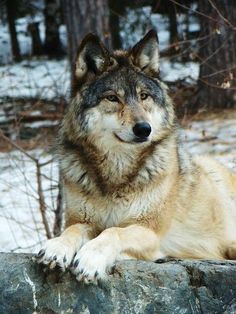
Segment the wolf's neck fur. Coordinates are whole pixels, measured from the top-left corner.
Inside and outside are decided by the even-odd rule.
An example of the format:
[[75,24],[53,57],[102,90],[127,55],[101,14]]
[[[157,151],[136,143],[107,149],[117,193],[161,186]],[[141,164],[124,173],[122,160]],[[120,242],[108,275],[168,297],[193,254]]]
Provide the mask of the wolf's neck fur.
[[[141,190],[149,184],[162,178],[177,169],[170,169],[173,164],[173,158],[178,159],[176,149],[173,150],[176,144],[175,134],[171,134],[158,142],[151,143],[143,148],[136,146],[126,151],[104,151],[93,144],[86,141],[82,140],[76,145],[65,139],[62,146],[61,160],[60,158],[61,169],[65,179],[77,183],[84,191],[93,193],[97,191],[100,194],[104,195],[116,193],[129,193],[133,191]],[[169,150],[170,146],[175,153],[170,157]]]

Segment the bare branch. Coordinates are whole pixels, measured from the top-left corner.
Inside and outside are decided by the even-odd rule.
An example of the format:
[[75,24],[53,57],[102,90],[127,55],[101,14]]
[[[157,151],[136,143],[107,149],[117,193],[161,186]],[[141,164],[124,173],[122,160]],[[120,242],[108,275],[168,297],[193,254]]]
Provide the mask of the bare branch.
[[20,151],[24,154],[35,163],[36,168],[37,186],[38,199],[40,212],[41,214],[43,224],[46,232],[47,238],[51,238],[52,237],[48,222],[46,215],[46,209],[45,198],[43,192],[42,185],[42,181],[41,166],[38,159],[29,154],[21,147],[15,143],[10,139],[6,136],[4,134],[2,130],[0,128],[0,136],[9,143],[15,148]]
[[216,11],[219,16],[223,19],[225,23],[233,29],[236,30],[236,28],[229,20],[225,18],[213,2],[212,0],[208,0],[211,5]]
[[40,210],[42,218],[43,223],[45,228],[46,234],[48,239],[52,238],[51,232],[49,226],[48,221],[46,217],[46,210],[45,199],[43,193],[41,175],[41,170],[39,162],[37,160],[36,165],[36,173],[37,177],[38,193],[39,199],[38,199],[40,207]]
[[24,154],[30,159],[36,163],[39,161],[34,157],[26,152],[23,148],[18,145],[9,138],[6,136],[4,134],[1,128],[0,130],[0,135],[3,139],[9,143],[15,148],[20,151]]
[[[192,9],[192,8],[178,2],[179,1],[173,0],[168,0],[171,2],[187,10],[189,10],[196,14],[197,15],[201,16],[209,20],[211,20],[219,24],[224,25],[226,24],[222,22],[217,19],[214,18],[201,12],[197,10]],[[236,29],[235,25],[234,27],[228,20],[228,23],[226,23],[228,27],[235,31]]]

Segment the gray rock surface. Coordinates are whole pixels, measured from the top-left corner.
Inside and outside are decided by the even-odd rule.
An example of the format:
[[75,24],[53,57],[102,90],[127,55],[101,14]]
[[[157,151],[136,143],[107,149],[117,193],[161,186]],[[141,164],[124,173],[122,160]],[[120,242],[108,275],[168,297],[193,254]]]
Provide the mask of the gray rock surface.
[[211,314],[216,313],[223,314],[236,313],[236,263],[232,261],[201,261],[179,260],[161,260],[156,263],[139,261],[128,261],[117,264],[113,273],[106,282],[101,283],[97,286],[87,286],[77,282],[69,272],[63,274],[58,270],[44,272],[42,266],[32,261],[32,255],[26,254],[0,253],[0,314],[12,313],[16,314],[39,313],[47,314],[64,313],[118,314],[122,313],[149,314],[179,314],[202,313]]

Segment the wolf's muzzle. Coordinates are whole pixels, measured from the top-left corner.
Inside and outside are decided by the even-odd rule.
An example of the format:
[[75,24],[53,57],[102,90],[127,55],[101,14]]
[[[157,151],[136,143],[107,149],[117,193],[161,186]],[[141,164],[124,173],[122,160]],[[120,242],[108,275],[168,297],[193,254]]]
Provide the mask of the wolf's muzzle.
[[151,127],[149,123],[145,122],[138,122],[138,124],[137,122],[133,128],[133,132],[138,139],[142,141],[142,140],[144,141],[148,139],[146,138],[150,135],[151,131]]

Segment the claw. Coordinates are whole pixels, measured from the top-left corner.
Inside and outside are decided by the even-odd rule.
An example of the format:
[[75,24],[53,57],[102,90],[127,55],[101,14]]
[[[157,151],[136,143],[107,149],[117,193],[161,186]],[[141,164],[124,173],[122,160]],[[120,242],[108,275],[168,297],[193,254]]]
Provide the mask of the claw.
[[84,281],[84,282],[87,286],[88,285],[93,282],[92,281],[90,278],[86,278],[85,276]]
[[60,264],[60,268],[62,272],[65,272],[66,271],[66,267],[65,266],[61,266]]
[[76,279],[79,281],[82,281],[83,277],[82,273],[81,275],[80,273],[77,277],[76,275]]
[[49,260],[43,260],[41,262],[45,265],[47,265],[52,262]]
[[73,267],[76,268],[77,267],[79,263],[79,259],[78,259],[73,263]]
[[45,250],[43,249],[41,249],[38,254],[37,257],[40,258],[45,254]]
[[53,261],[49,264],[49,269],[54,269],[56,265],[56,261],[55,260]]
[[71,261],[69,266],[72,267],[73,267],[75,256],[78,254],[75,252],[73,257]]

